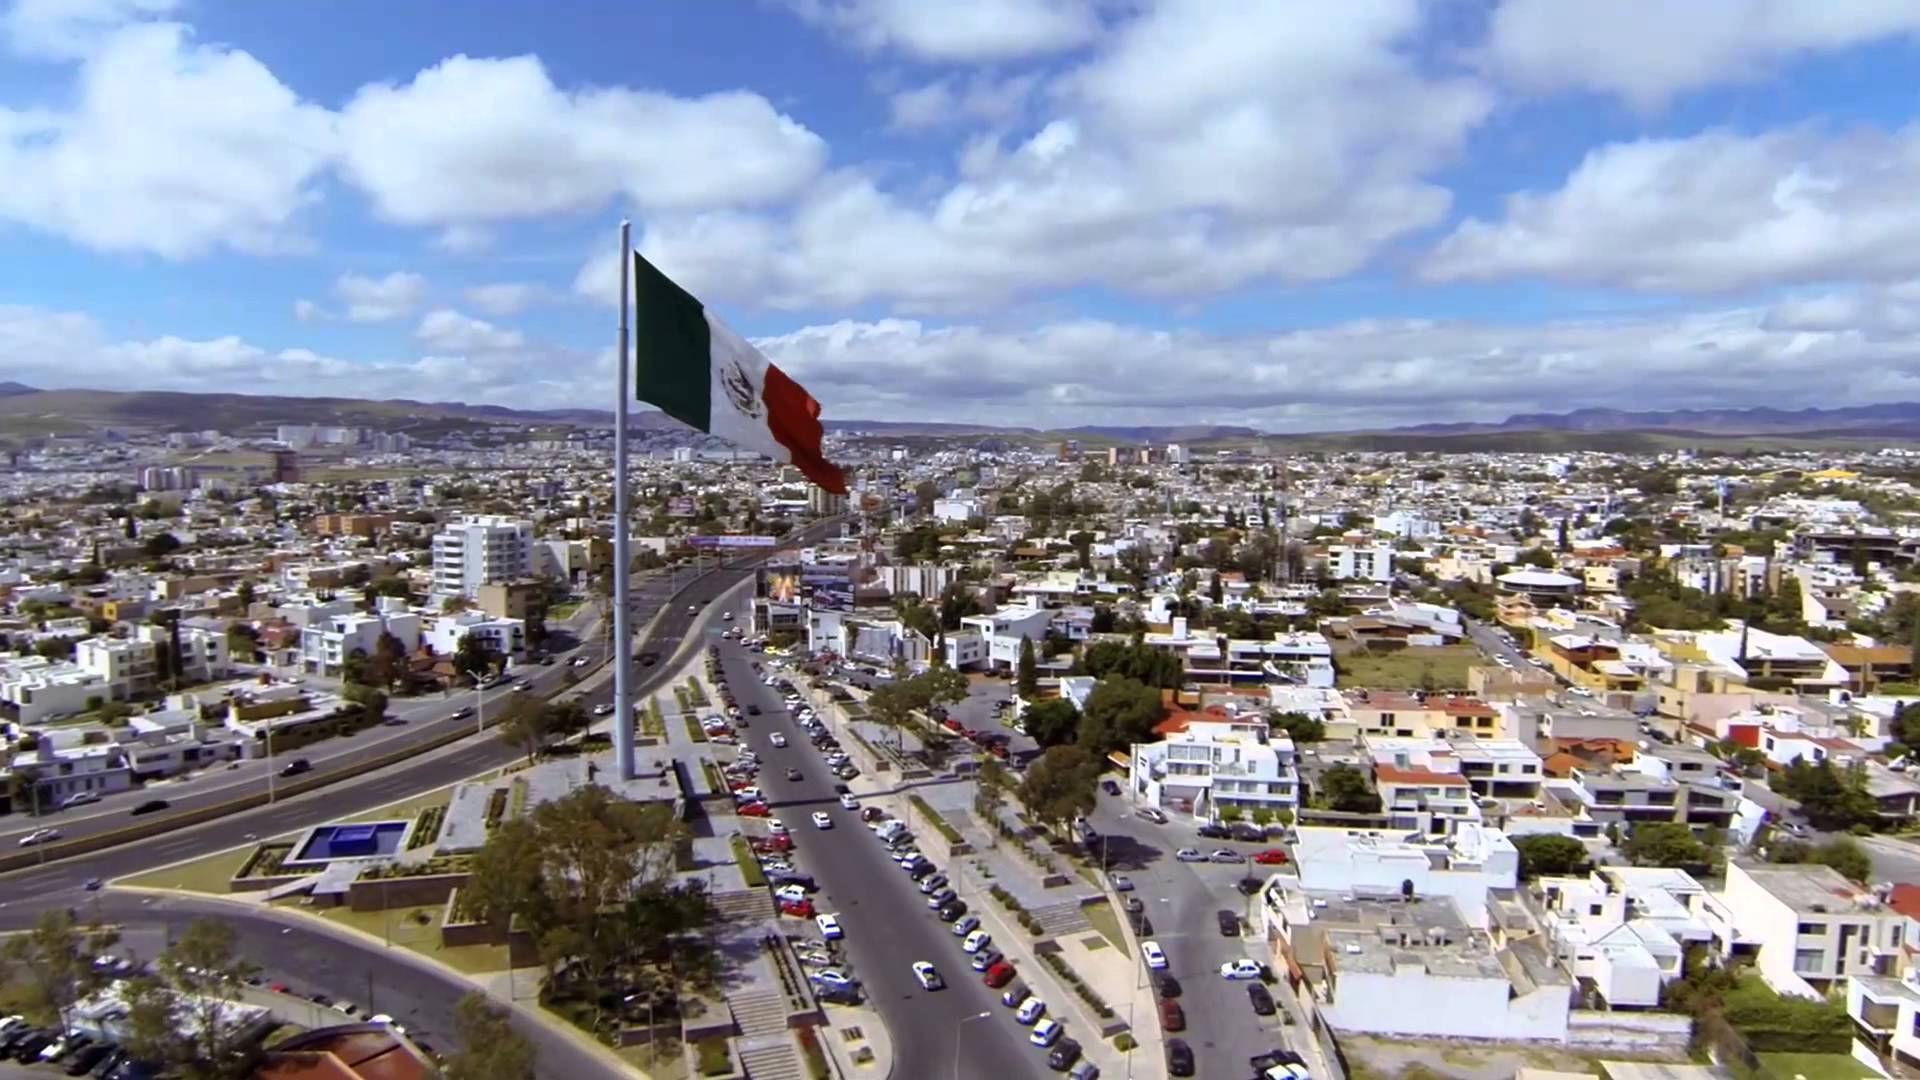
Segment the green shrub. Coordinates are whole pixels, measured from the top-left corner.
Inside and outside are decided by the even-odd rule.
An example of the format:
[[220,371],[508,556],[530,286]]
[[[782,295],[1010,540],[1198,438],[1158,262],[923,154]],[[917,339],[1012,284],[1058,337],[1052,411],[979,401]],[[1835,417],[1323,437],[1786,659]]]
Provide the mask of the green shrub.
[[741,870],[746,885],[751,888],[760,888],[768,884],[763,870],[751,847],[750,842],[743,836],[736,835],[730,841],[736,861]]
[[1114,1037],[1114,1046],[1117,1051],[1124,1053],[1129,1052],[1137,1047],[1138,1043],[1130,1033],[1122,1032]]
[[726,1039],[722,1037],[710,1037],[699,1040],[696,1044],[699,1071],[705,1076],[725,1076],[733,1071],[732,1056],[728,1048]]

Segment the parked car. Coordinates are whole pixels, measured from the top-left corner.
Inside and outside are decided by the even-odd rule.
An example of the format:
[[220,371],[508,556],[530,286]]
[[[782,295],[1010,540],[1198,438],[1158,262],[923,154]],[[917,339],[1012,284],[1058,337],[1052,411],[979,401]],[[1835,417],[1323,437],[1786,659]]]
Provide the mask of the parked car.
[[1183,862],[1208,862],[1208,855],[1194,848],[1179,848],[1175,854],[1177,860]]
[[980,926],[980,920],[975,916],[967,916],[956,921],[953,926],[952,931],[955,936],[963,936],[972,932]]
[[1223,909],[1216,912],[1217,922],[1221,936],[1226,937],[1238,936],[1240,928],[1238,913]]
[[1253,862],[1263,865],[1285,865],[1288,861],[1288,853],[1283,849],[1273,848],[1258,852],[1252,858]]
[[1265,986],[1258,982],[1252,982],[1247,987],[1249,1000],[1253,1011],[1260,1016],[1273,1016],[1276,1011],[1275,1000]]
[[1260,965],[1251,959],[1239,958],[1221,964],[1219,970],[1221,977],[1230,980],[1258,980],[1262,974]]
[[1082,1047],[1074,1040],[1069,1038],[1063,1038],[1053,1047],[1048,1056],[1048,1066],[1056,1071],[1065,1071],[1073,1066],[1080,1056]]
[[1170,1032],[1178,1032],[1184,1030],[1186,1026],[1184,1011],[1178,1002],[1170,999],[1163,999],[1160,1003],[1160,1011],[1163,1030]]
[[1174,1077],[1189,1077],[1195,1074],[1195,1062],[1192,1049],[1182,1038],[1167,1039],[1165,1046],[1168,1074]]
[[943,922],[953,922],[967,913],[968,906],[964,900],[955,899],[940,908],[936,913],[937,917]]
[[1168,816],[1162,811],[1154,807],[1142,807],[1135,811],[1137,817],[1156,824],[1168,824]]
[[1164,1000],[1178,999],[1184,990],[1177,978],[1165,973],[1156,973],[1153,977],[1154,987],[1156,995]]
[[1226,826],[1215,823],[1209,822],[1198,827],[1198,835],[1203,838],[1222,839],[1229,839],[1232,834]]
[[1018,1007],[1015,1014],[1016,1022],[1023,1025],[1032,1025],[1038,1022],[1046,1010],[1046,1003],[1037,996],[1028,996]]
[[1022,981],[1016,981],[1004,989],[1000,997],[1002,1004],[1008,1007],[1016,1007],[1023,1003],[1032,996],[1029,987]]
[[983,977],[984,984],[991,988],[1000,988],[1012,979],[1016,973],[1014,966],[1004,960],[987,969]]
[[1165,970],[1169,965],[1166,955],[1160,945],[1156,941],[1148,940],[1141,943],[1141,952],[1149,968],[1153,970]]
[[1004,959],[1003,954],[990,946],[974,954],[969,962],[972,969],[977,972],[984,971]]
[[1064,1035],[1064,1028],[1057,1020],[1050,1018],[1042,1018],[1034,1026],[1028,1037],[1030,1042],[1035,1046],[1048,1047],[1059,1040]]
[[1238,852],[1231,849],[1220,848],[1210,853],[1209,858],[1212,863],[1237,864],[1245,861],[1245,856]]
[[1101,787],[1108,795],[1117,796],[1121,793],[1119,786],[1115,780],[1111,779],[1102,780]]

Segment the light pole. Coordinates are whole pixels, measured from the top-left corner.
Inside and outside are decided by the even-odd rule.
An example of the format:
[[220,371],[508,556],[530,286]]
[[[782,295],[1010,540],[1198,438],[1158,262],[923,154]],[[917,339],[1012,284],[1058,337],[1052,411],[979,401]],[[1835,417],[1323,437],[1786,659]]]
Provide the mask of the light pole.
[[984,1011],[961,1019],[956,1025],[952,1076],[954,1080],[958,1080],[960,1074],[959,1070],[961,1049],[963,1044],[961,1036],[963,1027],[967,1023],[987,1018],[992,1015],[990,1011]]
[[276,798],[275,775],[273,764],[273,747],[272,743],[273,727],[271,718],[269,717],[265,735],[266,751],[267,781],[269,800],[270,805],[274,803]]

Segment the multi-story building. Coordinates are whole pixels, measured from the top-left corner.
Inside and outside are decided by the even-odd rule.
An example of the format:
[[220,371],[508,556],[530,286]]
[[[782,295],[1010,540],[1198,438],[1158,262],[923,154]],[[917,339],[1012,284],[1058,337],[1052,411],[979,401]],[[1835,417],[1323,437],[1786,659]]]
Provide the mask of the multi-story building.
[[321,626],[308,628],[300,638],[301,667],[312,674],[340,675],[347,660],[357,652],[369,657],[375,656],[382,633],[390,633],[399,640],[409,654],[417,650],[422,639],[421,616],[411,613],[375,614],[354,613],[334,616]]
[[420,631],[419,640],[430,646],[437,655],[449,656],[457,653],[462,639],[473,634],[491,654],[513,658],[522,655],[526,647],[525,624],[520,620],[495,618],[480,612],[469,611],[451,615],[436,616],[427,621]]
[[1293,742],[1284,735],[1270,734],[1264,715],[1252,714],[1242,717],[1212,710],[1175,717],[1159,725],[1164,737],[1160,742],[1135,744],[1130,755],[1129,785],[1145,803],[1216,820],[1230,806],[1249,818],[1255,811],[1292,812],[1298,807],[1298,783]]
[[1413,739],[1428,739],[1455,733],[1469,734],[1477,738],[1497,738],[1505,735],[1503,712],[1489,704],[1468,696],[1450,693],[1401,692],[1357,690],[1347,693],[1350,730],[1329,728],[1328,734],[1333,737],[1393,737]]
[[1899,972],[1907,919],[1870,891],[1855,885],[1829,866],[1814,864],[1749,866],[1737,862],[1728,864],[1723,899],[1741,935],[1759,942],[1756,965],[1765,982],[1778,993],[1821,998],[1852,976],[1891,976]]
[[529,521],[494,515],[473,515],[447,527],[434,536],[432,544],[432,593],[438,597],[464,596],[470,599],[476,596],[481,585],[522,580],[532,576],[533,526]]
[[1381,831],[1311,826],[1298,828],[1295,852],[1300,888],[1316,893],[1392,899],[1411,893],[1418,897],[1446,896],[1454,899],[1468,924],[1481,929],[1489,925],[1488,891],[1507,890],[1516,886],[1519,863],[1518,851],[1503,832],[1469,823],[1445,837],[1419,840]]
[[5,705],[11,718],[20,724],[29,726],[85,711],[90,697],[106,697],[106,682],[101,676],[76,664],[34,656],[0,658],[0,703]]
[[1358,545],[1335,544],[1327,549],[1327,566],[1329,578],[1341,581],[1356,580],[1387,582],[1392,580],[1393,548],[1390,544]]
[[1718,786],[1688,783],[1634,769],[1611,771],[1576,767],[1569,776],[1571,794],[1582,803],[1593,820],[1629,826],[1651,822],[1686,824],[1694,829],[1727,828],[1738,811],[1739,795]]
[[167,631],[164,627],[142,627],[143,636],[132,639],[96,637],[83,640],[76,645],[75,661],[81,669],[97,677],[106,691],[105,696],[113,700],[125,700],[152,692],[158,686],[159,666],[157,658],[158,645],[144,632],[157,632],[163,642]]
[[1560,958],[1578,978],[1593,986],[1611,1009],[1650,1009],[1658,1006],[1663,985],[1683,975],[1686,949],[1694,945],[1711,946],[1731,933],[1726,912],[1698,881],[1681,869],[1600,866],[1585,877],[1544,877],[1538,882],[1545,911],[1544,923]]

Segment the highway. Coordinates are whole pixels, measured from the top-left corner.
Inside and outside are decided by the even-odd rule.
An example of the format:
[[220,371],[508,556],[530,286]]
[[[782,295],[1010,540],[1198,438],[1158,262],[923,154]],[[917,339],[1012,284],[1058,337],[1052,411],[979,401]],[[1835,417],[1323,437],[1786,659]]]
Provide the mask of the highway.
[[[750,666],[754,655],[727,641],[720,644],[724,674],[740,705],[758,704],[763,712],[742,735],[763,761],[758,780],[776,814],[794,832],[796,865],[822,884],[815,904],[840,916],[853,975],[863,983],[870,1002],[886,1023],[896,1051],[893,1077],[989,1076],[1002,1080],[1047,1076],[1046,1051],[1026,1045],[1026,1032],[968,965],[959,941],[926,905],[924,897],[855,814],[840,807],[826,763],[788,715],[779,695],[756,678]],[[933,963],[947,982],[946,990],[927,993],[914,978],[909,965],[919,959]],[[815,830],[808,818],[816,810],[829,812],[835,823],[831,830]],[[776,729],[789,736],[786,748],[773,748],[767,737]],[[1098,1033],[1069,1029],[1068,1034],[1085,1044],[1098,1038]],[[801,769],[801,781],[789,781],[784,773],[790,767]],[[982,1011],[992,1013],[987,1019],[972,1020]]]
[[[148,934],[212,913],[243,934],[243,954],[257,963],[272,958],[288,984],[348,1000],[362,1000],[370,971],[376,985],[398,989],[397,1003],[409,1000],[430,1041],[450,1050],[448,1008],[472,985],[401,950],[368,949],[358,939],[336,937],[312,922],[213,900],[168,897],[159,899],[83,888],[89,879],[109,880],[247,844],[255,838],[287,833],[447,786],[511,762],[521,755],[489,731],[398,764],[267,805],[149,839],[0,874],[0,932],[27,929],[43,911],[67,909],[122,925],[128,934]],[[724,568],[693,579],[661,612],[653,631],[637,648],[661,656],[657,666],[635,669],[635,699],[662,689],[677,666],[672,659],[709,612],[707,605],[750,575],[765,554],[736,559]],[[613,1075],[598,1058],[537,1024],[522,1024],[541,1049],[540,1075],[572,1078]],[[789,543],[805,544],[827,534],[838,522],[829,518],[795,535]],[[673,580],[659,579],[634,592],[661,605]],[[534,668],[557,681],[564,666]],[[407,1023],[407,1013],[383,1003],[381,1007]],[[639,603],[641,628],[653,614]],[[611,697],[611,686],[586,701]]]

